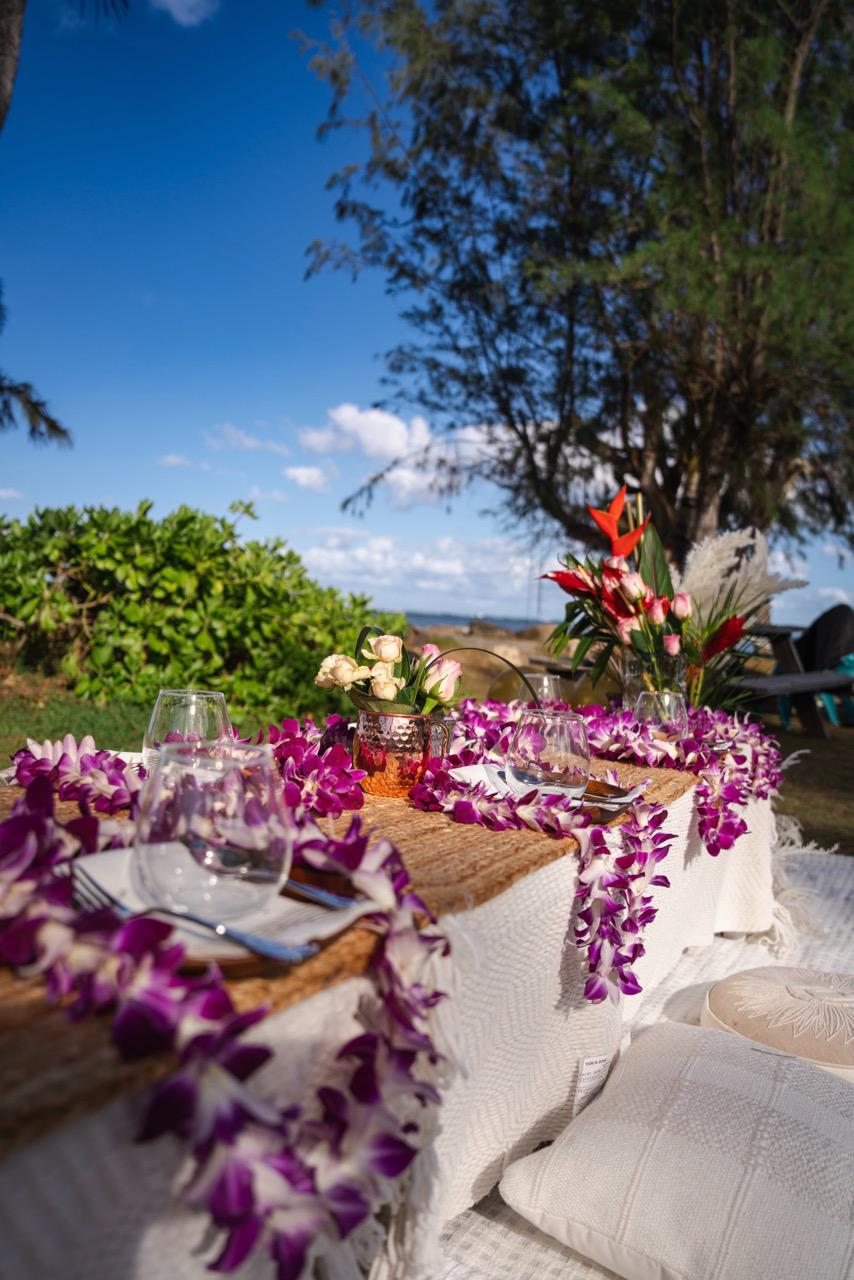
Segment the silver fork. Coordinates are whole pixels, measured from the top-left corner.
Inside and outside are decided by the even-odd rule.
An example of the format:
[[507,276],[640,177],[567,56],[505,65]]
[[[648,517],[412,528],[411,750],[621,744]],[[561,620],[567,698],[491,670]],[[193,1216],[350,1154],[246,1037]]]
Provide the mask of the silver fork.
[[164,916],[188,923],[192,923],[244,948],[257,956],[284,964],[294,964],[313,956],[319,949],[316,944],[285,944],[266,938],[262,935],[238,929],[186,912],[181,912],[159,907],[153,907],[138,911],[131,910],[100,884],[82,867],[76,864],[72,866],[73,898],[78,907],[88,910],[111,909],[124,919],[150,915]]
[[334,910],[350,908],[360,900],[355,896],[351,897],[337,894],[309,883],[291,878],[288,878],[285,884],[287,890],[317,905]]

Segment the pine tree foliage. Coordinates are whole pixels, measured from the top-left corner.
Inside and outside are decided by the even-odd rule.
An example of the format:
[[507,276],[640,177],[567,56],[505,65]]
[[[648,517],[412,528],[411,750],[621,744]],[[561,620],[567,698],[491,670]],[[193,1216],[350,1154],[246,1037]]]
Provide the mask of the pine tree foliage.
[[[505,515],[559,526],[569,537],[588,536],[582,502],[601,498],[629,476],[641,490],[674,560],[716,529],[748,526],[797,537],[831,530],[854,544],[854,453],[850,425],[854,325],[852,319],[851,21],[841,0],[481,0],[353,0],[334,20],[330,42],[313,50],[313,65],[333,90],[325,130],[355,125],[367,133],[368,156],[332,178],[338,219],[356,225],[356,245],[314,243],[310,267],[379,268],[402,303],[411,338],[387,354],[390,402],[419,405],[442,433],[435,482],[447,494],[478,476],[497,486]],[[381,472],[352,500],[369,501]]]

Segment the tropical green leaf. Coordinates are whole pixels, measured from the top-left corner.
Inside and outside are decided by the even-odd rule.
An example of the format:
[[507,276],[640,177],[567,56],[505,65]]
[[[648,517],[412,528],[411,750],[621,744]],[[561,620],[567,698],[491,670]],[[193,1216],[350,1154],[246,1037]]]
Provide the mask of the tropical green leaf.
[[665,595],[670,598],[673,594],[672,580],[663,547],[659,536],[653,525],[648,525],[640,544],[639,570],[644,579],[652,589],[656,596]]
[[360,630],[356,643],[354,651],[354,656],[357,662],[361,663],[363,659],[363,655],[362,650],[366,640],[372,633],[378,635],[384,634],[379,628],[373,625],[366,625]]

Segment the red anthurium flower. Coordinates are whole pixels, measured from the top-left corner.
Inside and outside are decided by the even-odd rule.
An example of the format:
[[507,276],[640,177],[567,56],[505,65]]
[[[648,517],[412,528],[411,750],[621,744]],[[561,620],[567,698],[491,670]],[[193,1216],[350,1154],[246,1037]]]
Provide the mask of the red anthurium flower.
[[618,534],[618,524],[625,506],[626,488],[625,484],[609,505],[608,510],[604,511],[587,506],[593,520],[604,534],[610,539],[612,556],[628,556],[634,550],[641,538],[649,522],[649,515],[641,526],[622,535]]
[[737,643],[744,633],[744,616],[733,615],[725,620],[704,646],[700,656],[704,663],[717,654],[723,652]]
[[597,588],[597,584],[590,573],[582,567],[571,570],[556,571],[541,576],[544,578],[555,581],[563,590],[570,594],[594,594]]

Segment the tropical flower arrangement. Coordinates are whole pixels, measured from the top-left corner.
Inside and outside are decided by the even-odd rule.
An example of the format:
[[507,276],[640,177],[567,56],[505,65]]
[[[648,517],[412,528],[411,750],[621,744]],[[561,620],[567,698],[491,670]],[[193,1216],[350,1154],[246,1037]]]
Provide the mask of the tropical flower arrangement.
[[[590,654],[594,657],[591,679],[595,685],[616,657],[622,674],[631,663],[639,669],[642,685],[653,690],[684,686],[689,701],[696,706],[736,706],[739,696],[732,686],[754,649],[744,640],[745,624],[767,603],[771,594],[796,584],[767,573],[767,546],[760,534],[725,534],[705,541],[689,555],[682,578],[670,567],[650,516],[643,517],[641,496],[627,503],[625,484],[605,510],[587,507],[593,520],[610,542],[611,556],[597,561],[567,555],[564,568],[544,575],[573,597],[564,619],[551,636],[552,651],[559,654],[574,640],[573,670]],[[629,528],[619,532],[624,515]],[[700,600],[693,589],[695,585],[703,591]]]
[[424,644],[420,656],[410,656],[400,636],[380,633],[377,628],[365,627],[359,635],[353,657],[340,653],[331,654],[324,659],[314,682],[321,688],[341,688],[359,709],[388,714],[428,714],[442,711],[453,705],[459,696],[462,674],[461,664],[440,651],[435,644]]

